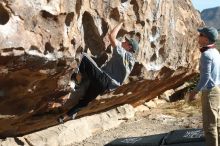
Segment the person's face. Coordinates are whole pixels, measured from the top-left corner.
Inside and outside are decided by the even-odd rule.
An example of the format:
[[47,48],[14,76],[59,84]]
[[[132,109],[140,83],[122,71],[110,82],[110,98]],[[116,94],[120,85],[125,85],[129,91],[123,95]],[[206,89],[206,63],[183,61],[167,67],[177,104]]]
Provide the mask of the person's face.
[[208,45],[209,44],[209,40],[204,34],[200,33],[199,32],[198,41],[199,45],[203,47],[204,46]]
[[122,47],[126,49],[126,51],[132,51],[132,45],[127,41],[126,41],[122,43]]

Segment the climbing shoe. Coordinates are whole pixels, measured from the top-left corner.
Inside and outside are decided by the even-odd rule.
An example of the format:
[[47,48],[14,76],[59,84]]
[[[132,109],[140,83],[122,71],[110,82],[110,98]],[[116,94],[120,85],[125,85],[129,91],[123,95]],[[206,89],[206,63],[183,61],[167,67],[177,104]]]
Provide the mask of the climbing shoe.
[[64,122],[64,118],[61,114],[61,116],[59,116],[57,120],[59,122],[57,123],[63,124]]

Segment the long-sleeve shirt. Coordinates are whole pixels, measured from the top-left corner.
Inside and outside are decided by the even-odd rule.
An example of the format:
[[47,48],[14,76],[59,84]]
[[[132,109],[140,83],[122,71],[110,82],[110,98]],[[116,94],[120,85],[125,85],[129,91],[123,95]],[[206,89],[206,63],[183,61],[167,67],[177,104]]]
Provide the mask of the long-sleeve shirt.
[[219,86],[220,84],[220,55],[217,49],[216,48],[212,48],[205,51],[201,54],[200,63],[200,79],[195,89],[195,91],[199,91],[213,88],[215,86]]

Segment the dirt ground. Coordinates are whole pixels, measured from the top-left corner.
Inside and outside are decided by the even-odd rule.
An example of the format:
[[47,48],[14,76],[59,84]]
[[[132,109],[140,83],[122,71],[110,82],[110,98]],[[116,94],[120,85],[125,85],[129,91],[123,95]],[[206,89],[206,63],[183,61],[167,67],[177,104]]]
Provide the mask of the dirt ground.
[[80,143],[76,143],[70,146],[102,146],[116,139],[121,138],[132,137],[136,137],[152,135],[161,133],[165,133],[169,132],[173,130],[189,128],[202,128],[202,121],[201,112],[200,99],[199,99],[191,103],[187,103],[183,100],[178,101],[176,102],[168,103],[158,106],[157,107],[144,112],[138,112],[134,118],[126,121],[122,123],[119,127],[98,133]]

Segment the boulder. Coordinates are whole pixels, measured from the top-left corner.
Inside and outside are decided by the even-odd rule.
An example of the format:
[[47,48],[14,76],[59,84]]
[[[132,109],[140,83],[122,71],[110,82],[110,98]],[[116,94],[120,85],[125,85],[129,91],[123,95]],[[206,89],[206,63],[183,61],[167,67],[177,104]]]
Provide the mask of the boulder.
[[70,93],[69,82],[70,76],[73,69],[72,66],[76,66],[80,52],[89,52],[94,58],[97,63],[101,66],[111,55],[112,51],[107,35],[114,26],[124,19],[125,23],[117,36],[122,37],[126,35],[133,36],[139,39],[140,50],[137,54],[137,62],[128,80],[120,87],[115,91],[101,96],[92,102],[79,113],[79,117],[103,111],[126,103],[135,106],[140,105],[154,98],[169,89],[173,89],[179,86],[197,74],[198,59],[199,55],[198,46],[196,42],[197,36],[197,28],[203,24],[198,13],[193,7],[191,1],[187,0],[120,0],[108,1],[104,0],[67,0],[63,1],[55,0],[40,0],[36,1],[24,0],[4,0],[0,2],[0,95],[0,126],[0,137],[20,136],[44,129],[58,124],[55,119],[67,110],[70,106],[65,106],[59,109],[52,110],[48,109],[48,102],[53,101],[62,96],[66,96]]

